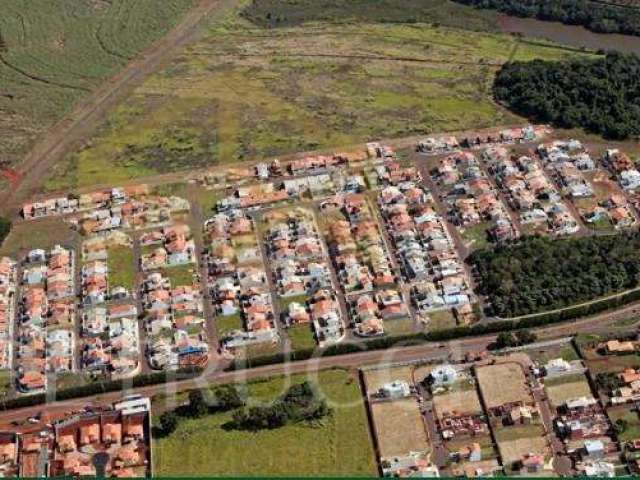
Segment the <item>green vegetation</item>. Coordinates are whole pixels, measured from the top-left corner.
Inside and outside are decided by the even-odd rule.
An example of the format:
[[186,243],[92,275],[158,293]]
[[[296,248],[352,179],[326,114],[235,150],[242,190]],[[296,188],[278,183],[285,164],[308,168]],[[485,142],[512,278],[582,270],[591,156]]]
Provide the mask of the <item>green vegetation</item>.
[[496,77],[494,87],[496,98],[517,113],[543,123],[553,123],[564,128],[582,127],[586,130],[614,139],[623,139],[640,135],[640,57],[610,52],[604,59],[574,59],[562,62],[536,60],[531,62],[516,62],[505,64]]
[[0,370],[0,398],[4,398],[11,392],[12,382],[11,377],[12,379],[11,370]]
[[[357,380],[345,370],[320,371],[314,380],[327,401],[336,405],[331,415],[318,424],[310,425],[303,423],[290,424],[278,429],[253,432],[223,428],[232,418],[231,411],[181,421],[174,433],[164,438],[155,439],[154,450],[154,471],[159,475],[254,475],[256,471],[264,475],[300,475],[373,476],[376,472],[373,450],[370,441],[365,411]],[[303,374],[287,378],[281,377],[248,383],[248,395],[252,400],[270,403],[281,395],[293,383],[300,383],[307,379]]]
[[607,412],[616,432],[619,441],[631,441],[640,438],[640,418],[637,411],[633,411],[625,408],[626,409],[609,409]]
[[27,251],[36,248],[40,248],[47,249],[52,247],[56,244],[67,245],[71,246],[76,244],[79,237],[77,233],[72,230],[66,222],[60,221],[60,218],[46,218],[35,221],[18,222],[13,225],[8,235],[2,243],[0,250],[0,255],[10,255],[15,256],[21,251]]
[[287,335],[291,343],[291,347],[293,350],[313,348],[317,345],[312,331],[310,325],[299,325],[286,329]]
[[[57,165],[45,185],[47,189],[79,187],[102,183],[111,184],[143,176],[280,155],[295,152],[360,144],[373,138],[401,137],[508,124],[522,121],[493,102],[491,88],[496,69],[508,60],[557,59],[586,54],[542,41],[532,45],[508,35],[472,32],[422,24],[319,24],[273,29],[258,28],[236,12],[223,17],[213,14],[200,37],[134,91],[123,103],[109,112],[106,121],[84,145]],[[285,8],[290,2],[277,2]]]
[[535,342],[537,337],[535,333],[528,330],[519,330],[515,332],[503,332],[499,333],[496,340],[492,346],[492,349],[499,349],[523,346]]
[[246,408],[234,412],[232,421],[230,422],[231,428],[256,432],[261,430],[281,428],[289,424],[304,422],[318,422],[331,413],[326,401],[319,393],[317,387],[307,381],[291,386],[284,394],[269,405]]
[[226,335],[235,330],[243,330],[243,322],[240,313],[230,315],[217,315],[215,318],[215,322],[217,333],[220,338],[224,338]]
[[0,217],[0,244],[1,246],[4,241],[4,240],[9,234],[11,230],[12,223],[9,219],[2,217]]
[[194,281],[194,273],[196,273],[197,268],[195,264],[186,264],[184,265],[179,265],[163,268],[162,271],[163,275],[169,278],[172,288],[179,287],[177,286],[193,285]]
[[0,153],[5,165],[17,163],[44,131],[69,111],[76,102],[93,90],[142,50],[166,33],[193,4],[193,0],[138,0],[133,2],[126,0],[98,1],[78,0],[62,0],[54,2],[47,0],[7,0],[2,3],[2,14],[0,18],[0,77],[2,81],[0,94]]
[[540,437],[544,435],[544,431],[542,426],[538,424],[528,424],[530,425],[513,426],[496,429],[495,433],[496,441],[499,442],[506,442],[525,438]]
[[496,315],[508,317],[555,309],[590,300],[637,286],[640,272],[640,233],[556,240],[539,237],[526,237],[517,245],[500,246],[493,250],[478,250],[469,257],[470,263],[476,268],[479,276],[479,292],[489,297],[491,308]]
[[332,0],[291,0],[284,2],[280,0],[254,0],[241,14],[253,23],[266,27],[274,27],[297,26],[307,22],[321,21],[335,23],[428,23],[473,30],[498,30],[496,15],[488,11],[475,11],[447,0],[354,0],[339,2]]
[[459,3],[485,9],[493,9],[502,12],[522,17],[530,17],[548,21],[557,21],[571,25],[581,25],[595,32],[602,33],[619,33],[633,35],[640,35],[640,11],[630,2],[618,1],[576,0],[525,0],[453,0]]
[[132,248],[123,246],[108,248],[108,255],[107,259],[109,276],[109,283],[110,289],[120,286],[126,288],[129,292],[133,292],[135,285],[134,285],[136,270]]

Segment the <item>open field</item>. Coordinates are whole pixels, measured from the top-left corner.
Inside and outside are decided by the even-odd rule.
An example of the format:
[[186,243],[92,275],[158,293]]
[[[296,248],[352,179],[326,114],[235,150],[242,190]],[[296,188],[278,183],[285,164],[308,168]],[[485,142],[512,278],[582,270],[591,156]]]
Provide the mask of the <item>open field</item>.
[[431,449],[416,400],[411,398],[386,402],[378,402],[371,404],[371,408],[381,457],[388,458],[413,452],[429,452]]
[[550,386],[545,386],[546,392],[553,406],[558,407],[563,404],[566,400],[584,396],[591,397],[592,393],[586,378],[582,374],[582,380],[578,381],[569,381],[568,383],[558,384]]
[[495,70],[508,59],[561,58],[579,53],[549,44],[524,45],[514,37],[489,33],[480,33],[423,25],[364,24],[358,25],[318,25],[265,30],[236,15],[211,21],[201,37],[134,91],[128,99],[108,113],[107,119],[90,140],[60,163],[47,181],[48,190],[103,183],[110,184],[136,177],[328,147],[350,145],[374,138],[389,138],[513,123],[516,119],[491,101],[491,84]]
[[[167,476],[229,475],[279,475],[372,476],[376,474],[376,467],[363,403],[355,376],[343,370],[329,370],[320,372],[317,377],[317,383],[333,409],[332,415],[317,425],[295,424],[272,430],[266,430],[255,433],[236,430],[225,430],[222,426],[232,418],[230,413],[212,415],[194,420],[185,419],[170,437],[156,439],[154,446],[154,474]],[[248,384],[251,398],[269,401],[286,390],[285,380],[280,377]],[[292,382],[300,382],[305,379],[304,374],[291,378]]]
[[0,159],[3,166],[16,164],[44,131],[68,112],[75,103],[97,87],[139,52],[168,31],[195,0],[142,0],[131,2],[124,0],[103,1],[71,0],[50,1],[46,0],[6,0],[2,5],[0,20],[0,76],[2,83],[0,94]]
[[56,244],[69,245],[73,245],[79,241],[79,235],[70,228],[68,224],[62,221],[58,218],[48,218],[30,222],[17,222],[13,225],[10,233],[5,239],[0,248],[0,255],[18,256],[36,248],[48,249]]
[[492,408],[500,406],[507,403],[533,400],[526,384],[526,379],[522,367],[517,363],[511,362],[476,368],[476,373],[481,392],[487,408]]
[[614,427],[617,423],[623,426],[617,434],[619,441],[631,441],[640,438],[640,418],[637,411],[634,411],[627,407],[622,408],[611,408],[606,411]]

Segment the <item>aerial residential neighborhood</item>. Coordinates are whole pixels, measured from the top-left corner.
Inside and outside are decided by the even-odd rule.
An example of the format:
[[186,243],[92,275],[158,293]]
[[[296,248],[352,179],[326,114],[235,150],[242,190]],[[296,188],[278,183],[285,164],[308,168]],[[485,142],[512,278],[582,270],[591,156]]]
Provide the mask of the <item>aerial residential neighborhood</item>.
[[112,477],[435,478],[523,477],[630,478],[640,474],[640,3],[636,0],[97,0],[3,1],[0,19],[0,478]]

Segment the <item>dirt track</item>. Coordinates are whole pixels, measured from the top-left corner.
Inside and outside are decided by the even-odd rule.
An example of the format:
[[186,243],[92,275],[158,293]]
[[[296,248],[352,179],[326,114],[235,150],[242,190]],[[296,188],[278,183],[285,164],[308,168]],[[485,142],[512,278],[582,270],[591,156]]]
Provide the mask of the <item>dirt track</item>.
[[99,124],[109,109],[120,101],[160,66],[172,58],[179,50],[199,33],[201,21],[214,13],[223,13],[235,4],[236,0],[198,0],[197,4],[185,15],[181,22],[166,35],[136,57],[113,77],[105,82],[101,87],[84,99],[60,121],[52,127],[34,147],[21,163],[18,169],[22,179],[13,188],[0,194],[0,211],[7,214],[35,192],[40,183],[50,172],[51,167],[65,155],[73,145],[85,139]]

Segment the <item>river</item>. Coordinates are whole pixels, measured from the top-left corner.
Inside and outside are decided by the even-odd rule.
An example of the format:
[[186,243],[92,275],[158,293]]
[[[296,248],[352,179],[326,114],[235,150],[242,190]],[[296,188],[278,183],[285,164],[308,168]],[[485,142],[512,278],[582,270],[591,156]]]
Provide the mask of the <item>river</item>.
[[640,37],[627,35],[594,33],[581,26],[566,25],[556,22],[543,21],[532,18],[522,18],[501,14],[498,19],[502,30],[507,33],[516,33],[528,38],[544,39],[578,48],[582,47],[593,50],[616,50],[626,53],[634,53],[640,56]]

